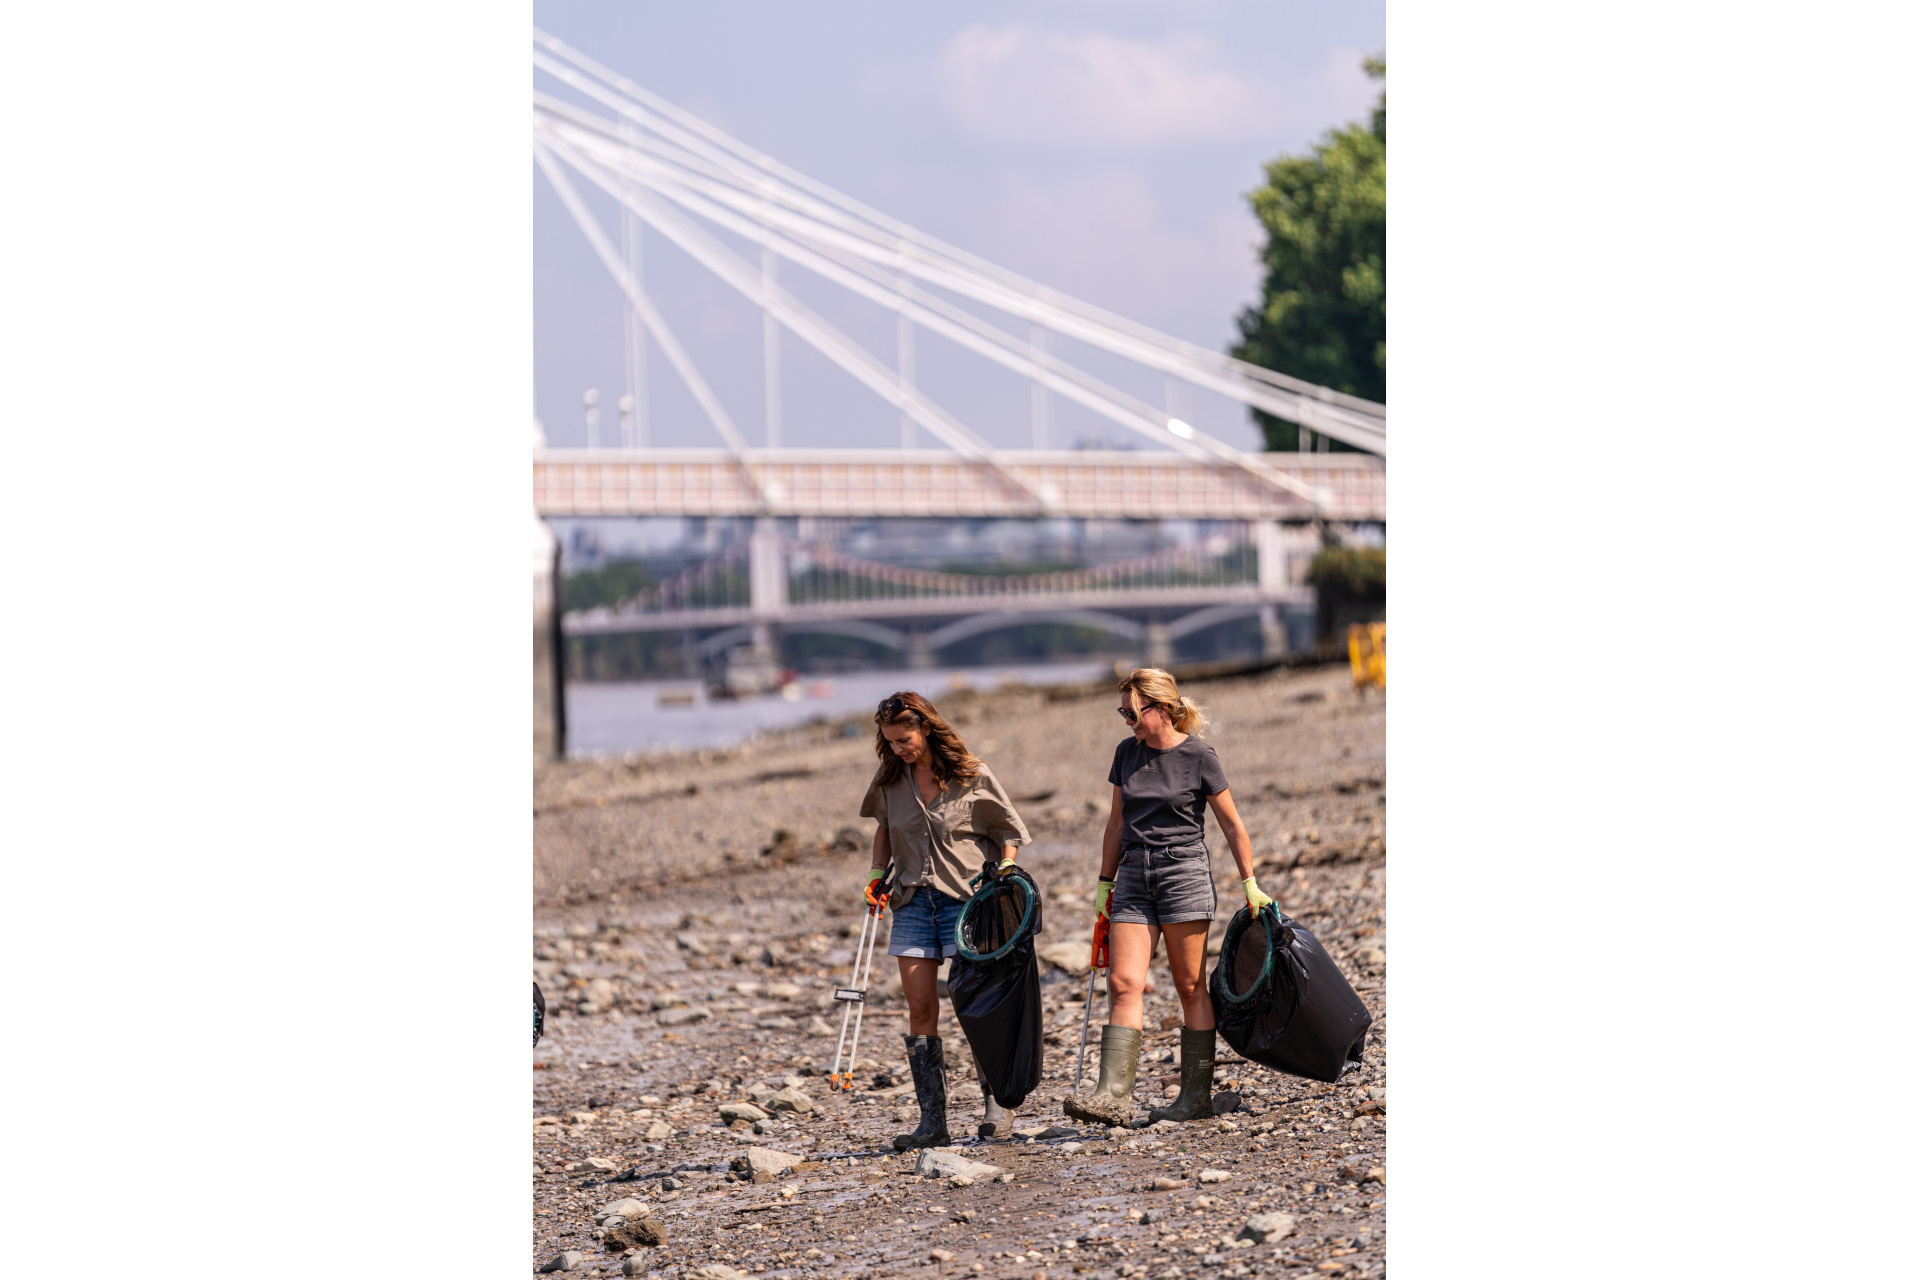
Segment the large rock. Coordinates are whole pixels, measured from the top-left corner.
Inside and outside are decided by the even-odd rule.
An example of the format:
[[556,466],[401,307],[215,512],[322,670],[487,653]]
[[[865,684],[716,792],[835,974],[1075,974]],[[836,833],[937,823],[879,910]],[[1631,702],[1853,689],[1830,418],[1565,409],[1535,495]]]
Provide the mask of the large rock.
[[1053,943],[1035,950],[1038,957],[1075,976],[1086,974],[1090,968],[1091,944],[1086,942],[1078,943],[1061,941]]
[[545,1273],[575,1270],[585,1258],[585,1254],[575,1251],[564,1251],[552,1257],[538,1269],[540,1273]]
[[1295,1227],[1295,1220],[1291,1215],[1279,1212],[1270,1212],[1254,1215],[1248,1219],[1239,1234],[1239,1238],[1249,1239],[1258,1244],[1282,1238],[1292,1233]]
[[774,1110],[798,1113],[805,1113],[811,1111],[815,1104],[809,1096],[798,1088],[787,1086],[771,1096],[771,1103]]
[[656,1023],[661,1026],[672,1027],[707,1021],[712,1015],[708,1009],[688,1006],[667,1009],[656,1016]]
[[603,1238],[604,1247],[610,1252],[621,1252],[630,1248],[657,1247],[669,1243],[665,1228],[659,1221],[649,1218],[634,1220],[616,1218],[609,1219]]
[[774,1175],[784,1172],[801,1162],[802,1156],[764,1147],[752,1147],[744,1154],[733,1159],[731,1163],[732,1170],[738,1174],[762,1174]]
[[651,1207],[646,1202],[635,1198],[627,1197],[613,1202],[603,1207],[595,1213],[596,1223],[604,1223],[608,1218],[616,1216],[631,1219],[639,1219],[647,1217]]
[[1002,1172],[1001,1168],[989,1164],[972,1162],[951,1149],[935,1148],[921,1149],[914,1171],[916,1175],[925,1178],[967,1177],[977,1180],[996,1176]]
[[734,1102],[721,1105],[718,1113],[727,1121],[743,1120],[751,1122],[769,1119],[769,1113],[751,1102]]

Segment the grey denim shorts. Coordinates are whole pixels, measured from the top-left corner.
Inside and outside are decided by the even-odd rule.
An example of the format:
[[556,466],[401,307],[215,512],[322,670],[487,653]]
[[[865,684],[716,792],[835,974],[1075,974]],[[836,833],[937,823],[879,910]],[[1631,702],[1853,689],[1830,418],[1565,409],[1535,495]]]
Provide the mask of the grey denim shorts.
[[1209,852],[1203,840],[1183,845],[1156,847],[1133,845],[1123,847],[1110,902],[1110,920],[1116,923],[1138,923],[1153,926],[1214,919],[1218,894],[1212,878]]

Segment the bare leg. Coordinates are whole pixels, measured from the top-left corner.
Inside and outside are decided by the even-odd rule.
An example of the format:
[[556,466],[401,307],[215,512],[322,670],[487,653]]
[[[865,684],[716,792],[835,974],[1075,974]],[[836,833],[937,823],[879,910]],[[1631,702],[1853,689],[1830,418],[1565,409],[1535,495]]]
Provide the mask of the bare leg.
[[909,1011],[909,1035],[937,1036],[939,1005],[937,979],[940,962],[932,957],[898,957],[900,975]]
[[1212,1005],[1205,981],[1205,948],[1210,922],[1202,920],[1164,925],[1164,932],[1175,989],[1182,1004],[1185,1028],[1195,1030],[1212,1030],[1215,1024]]
[[1137,1030],[1143,1028],[1143,1010],[1142,999],[1151,958],[1158,940],[1158,930],[1144,924],[1128,922],[1116,922],[1111,925],[1109,937],[1109,1025],[1130,1027]]

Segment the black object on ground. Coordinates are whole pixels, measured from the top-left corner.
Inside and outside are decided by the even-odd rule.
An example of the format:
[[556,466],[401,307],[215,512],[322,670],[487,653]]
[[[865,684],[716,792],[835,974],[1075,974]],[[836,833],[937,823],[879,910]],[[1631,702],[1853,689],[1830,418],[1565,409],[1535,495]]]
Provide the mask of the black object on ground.
[[1242,906],[1229,923],[1210,982],[1211,999],[1219,1031],[1238,1055],[1283,1072],[1331,1083],[1360,1064],[1372,1015],[1310,931],[1269,905],[1254,917]]
[[543,1033],[544,1023],[545,1001],[536,981],[533,985],[533,1046],[537,1047]]
[[1043,1054],[1040,983],[1034,942],[1042,927],[1041,893],[1034,879],[1017,866],[996,877],[992,871],[983,872],[979,888],[963,907],[957,928],[959,952],[953,960],[947,986],[951,1003],[976,1059],[982,1088],[1004,1107],[1017,1108],[1040,1082]]

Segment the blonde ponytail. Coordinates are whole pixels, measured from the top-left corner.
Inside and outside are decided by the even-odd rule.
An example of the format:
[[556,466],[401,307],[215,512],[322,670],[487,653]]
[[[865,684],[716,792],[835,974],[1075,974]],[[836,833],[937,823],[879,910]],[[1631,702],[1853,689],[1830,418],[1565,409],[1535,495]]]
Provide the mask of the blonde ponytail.
[[1198,734],[1205,728],[1207,721],[1203,708],[1188,698],[1182,697],[1172,709],[1172,718],[1176,731],[1187,734]]
[[1176,682],[1169,672],[1156,668],[1140,668],[1132,671],[1120,681],[1119,688],[1122,693],[1132,691],[1144,702],[1158,704],[1166,708],[1175,730],[1184,734],[1200,734],[1208,722],[1203,708],[1179,693]]

